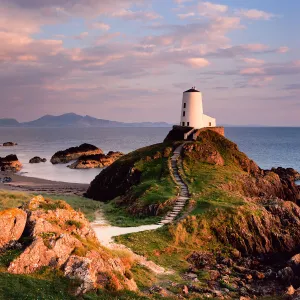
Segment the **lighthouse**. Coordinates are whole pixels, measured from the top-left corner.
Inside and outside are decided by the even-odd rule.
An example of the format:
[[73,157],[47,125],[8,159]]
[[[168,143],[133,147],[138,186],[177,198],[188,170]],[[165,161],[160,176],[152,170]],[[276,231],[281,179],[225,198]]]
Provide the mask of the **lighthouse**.
[[193,87],[183,93],[181,113],[180,126],[187,127],[191,127],[197,129],[208,127],[216,127],[216,119],[208,116],[203,113],[203,108],[202,93]]

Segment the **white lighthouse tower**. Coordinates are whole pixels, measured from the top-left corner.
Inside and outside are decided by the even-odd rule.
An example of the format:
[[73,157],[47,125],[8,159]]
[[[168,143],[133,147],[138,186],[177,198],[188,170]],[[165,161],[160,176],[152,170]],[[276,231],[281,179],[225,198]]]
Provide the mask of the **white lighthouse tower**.
[[216,127],[216,119],[203,114],[203,110],[202,93],[193,87],[183,93],[180,125],[184,127],[192,127],[196,129],[200,129],[206,127]]

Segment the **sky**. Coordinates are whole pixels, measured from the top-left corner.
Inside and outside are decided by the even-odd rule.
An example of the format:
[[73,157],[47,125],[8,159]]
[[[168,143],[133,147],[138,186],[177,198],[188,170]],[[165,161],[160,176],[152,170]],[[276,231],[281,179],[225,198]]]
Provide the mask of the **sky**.
[[0,118],[15,118],[20,121],[29,121],[47,114],[57,115],[72,112],[104,119],[129,122],[152,121],[163,121],[175,124],[180,122],[182,92],[194,86],[203,93],[204,113],[217,118],[218,124],[247,125],[300,126],[300,40],[298,36],[300,25],[300,0],[283,1],[267,0],[221,0],[214,2],[194,0],[0,0]]

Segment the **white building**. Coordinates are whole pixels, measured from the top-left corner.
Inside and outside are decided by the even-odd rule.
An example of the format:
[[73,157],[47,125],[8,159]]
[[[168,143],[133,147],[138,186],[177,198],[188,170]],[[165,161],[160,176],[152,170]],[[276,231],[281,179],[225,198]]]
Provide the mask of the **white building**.
[[202,93],[193,87],[193,88],[184,92],[183,95],[181,115],[181,119],[180,124],[181,126],[192,127],[196,129],[200,129],[206,127],[216,127],[216,119],[203,114]]

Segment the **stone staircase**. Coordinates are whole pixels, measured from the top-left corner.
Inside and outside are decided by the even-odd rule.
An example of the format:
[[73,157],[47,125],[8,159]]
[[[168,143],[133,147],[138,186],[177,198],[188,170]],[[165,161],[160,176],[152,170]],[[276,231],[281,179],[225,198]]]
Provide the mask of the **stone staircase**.
[[180,188],[180,193],[174,205],[173,210],[168,213],[158,224],[161,225],[172,223],[182,210],[186,203],[189,199],[189,193],[187,185],[185,184],[179,174],[177,160],[179,157],[184,144],[183,144],[178,147],[175,150],[172,157],[171,158],[171,164],[172,172],[177,184]]

